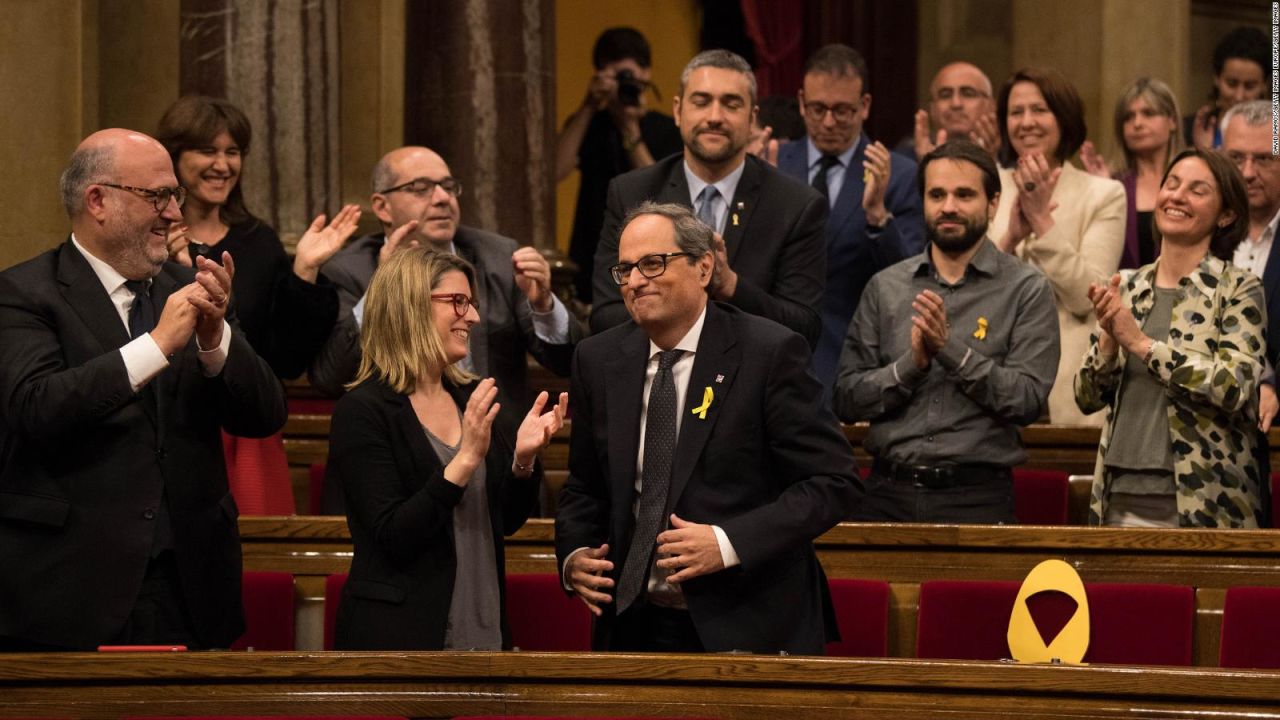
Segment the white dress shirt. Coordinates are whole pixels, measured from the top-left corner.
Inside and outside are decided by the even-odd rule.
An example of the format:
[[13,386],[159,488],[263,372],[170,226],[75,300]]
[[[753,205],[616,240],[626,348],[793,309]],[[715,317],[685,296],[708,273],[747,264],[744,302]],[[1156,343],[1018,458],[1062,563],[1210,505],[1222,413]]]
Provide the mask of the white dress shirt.
[[[169,365],[168,360],[149,333],[130,341],[120,349],[132,390],[135,394]],[[134,293],[125,285],[127,279],[106,262],[93,255],[72,235],[72,243],[86,260],[106,291],[127,333],[129,312],[135,299]],[[231,329],[224,319],[222,337],[219,347],[206,351],[202,349],[198,354],[204,373],[210,377],[216,376],[224,366],[229,349]]]

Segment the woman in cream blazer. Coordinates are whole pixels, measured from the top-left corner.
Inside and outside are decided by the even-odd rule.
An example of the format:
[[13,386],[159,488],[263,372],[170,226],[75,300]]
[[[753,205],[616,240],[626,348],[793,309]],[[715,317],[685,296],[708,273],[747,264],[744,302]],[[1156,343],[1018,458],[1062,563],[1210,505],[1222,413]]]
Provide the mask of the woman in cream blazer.
[[1056,70],[1028,68],[1015,72],[1003,86],[997,103],[1005,166],[1000,172],[1002,187],[998,210],[988,233],[999,248],[1023,258],[1046,274],[1054,290],[1060,327],[1061,353],[1055,383],[1048,400],[1051,423],[1103,425],[1103,413],[1084,415],[1076,406],[1072,385],[1097,321],[1087,293],[1090,283],[1104,283],[1117,271],[1125,240],[1126,204],[1123,186],[1117,181],[1096,177],[1075,168],[1066,160],[1078,150],[1086,135],[1082,102],[1072,85]]

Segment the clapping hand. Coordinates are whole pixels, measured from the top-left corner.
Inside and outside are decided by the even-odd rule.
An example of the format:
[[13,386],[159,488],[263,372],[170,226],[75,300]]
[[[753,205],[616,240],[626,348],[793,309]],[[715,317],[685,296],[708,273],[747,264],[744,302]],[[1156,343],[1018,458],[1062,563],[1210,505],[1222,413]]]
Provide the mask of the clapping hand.
[[495,402],[498,390],[494,378],[486,378],[479,383],[470,396],[462,417],[462,429],[458,452],[445,469],[444,474],[446,480],[461,487],[465,487],[477,467],[483,463],[490,444],[492,425],[500,409],[500,404]]
[[550,394],[543,390],[538,396],[517,431],[515,447],[515,463],[524,468],[531,468],[535,459],[548,444],[554,435],[563,425],[568,403],[568,392],[561,392],[555,407],[543,413]]
[[294,273],[300,278],[309,283],[315,283],[321,266],[340,250],[357,228],[361,212],[359,205],[349,204],[341,209],[326,227],[325,222],[326,216],[321,214],[315,218],[306,233],[299,239],[296,249],[294,265]]

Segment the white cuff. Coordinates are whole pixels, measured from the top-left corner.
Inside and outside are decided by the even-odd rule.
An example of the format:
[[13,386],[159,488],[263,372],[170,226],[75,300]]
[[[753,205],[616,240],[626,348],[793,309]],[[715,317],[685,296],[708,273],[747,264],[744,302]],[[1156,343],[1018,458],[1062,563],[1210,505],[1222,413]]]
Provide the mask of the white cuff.
[[136,338],[120,348],[120,352],[126,369],[132,392],[137,393],[151,380],[169,365],[168,360],[149,333]]
[[569,579],[568,570],[571,566],[573,558],[580,553],[588,549],[587,547],[581,547],[571,552],[566,558],[563,566],[561,570],[561,579],[563,589],[568,592],[573,592],[573,588]]
[[530,306],[531,318],[535,334],[537,338],[549,344],[567,344],[569,340],[569,318],[568,311],[558,298],[553,295],[553,308],[546,312],[538,312]]
[[736,552],[722,528],[714,524],[712,528],[717,540],[724,568],[728,568],[736,566],[740,564],[740,560]]

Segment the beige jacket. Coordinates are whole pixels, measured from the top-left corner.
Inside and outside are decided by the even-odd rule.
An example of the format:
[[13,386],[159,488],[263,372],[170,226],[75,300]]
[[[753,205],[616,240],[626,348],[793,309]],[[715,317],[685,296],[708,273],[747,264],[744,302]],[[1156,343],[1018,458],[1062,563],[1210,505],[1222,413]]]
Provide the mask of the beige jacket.
[[[1125,238],[1126,198],[1121,182],[1092,176],[1065,162],[1052,198],[1057,207],[1052,213],[1055,227],[1042,238],[1032,234],[1018,247],[1018,254],[1044,273],[1053,287],[1058,313],[1061,344],[1061,353],[1055,383],[1048,399],[1051,423],[1103,425],[1104,413],[1085,416],[1076,406],[1073,390],[1073,379],[1090,344],[1090,335],[1097,322],[1086,290],[1091,282],[1104,282],[1117,272]],[[998,210],[989,230],[990,238],[1001,238],[1007,230],[1010,212],[1018,193],[1011,170],[1001,168],[1000,173],[1002,189]]]

